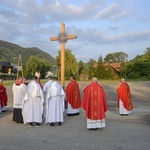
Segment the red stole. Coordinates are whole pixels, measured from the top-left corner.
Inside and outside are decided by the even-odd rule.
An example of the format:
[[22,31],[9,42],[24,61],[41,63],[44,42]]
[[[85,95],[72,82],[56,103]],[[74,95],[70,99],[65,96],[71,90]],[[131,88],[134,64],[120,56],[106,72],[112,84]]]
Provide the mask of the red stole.
[[117,90],[118,96],[118,101],[117,99],[118,105],[119,108],[119,101],[120,99],[123,103],[125,109],[126,108],[128,110],[132,110],[133,109],[133,105],[132,101],[131,94],[129,86],[126,82],[123,82]]
[[37,81],[37,82],[40,86],[42,90],[43,88],[43,87],[40,81]]
[[77,109],[81,107],[81,103],[80,92],[78,84],[74,79],[73,81],[72,81],[67,85],[66,89],[67,101],[72,105],[70,106],[74,109]]
[[95,120],[101,120],[105,118],[106,118],[105,113],[107,111],[108,107],[106,99],[105,93],[102,86],[101,86],[97,83],[91,83],[91,84],[87,86],[84,90],[84,94],[82,100],[82,106],[83,108],[86,112],[86,116],[88,119]]

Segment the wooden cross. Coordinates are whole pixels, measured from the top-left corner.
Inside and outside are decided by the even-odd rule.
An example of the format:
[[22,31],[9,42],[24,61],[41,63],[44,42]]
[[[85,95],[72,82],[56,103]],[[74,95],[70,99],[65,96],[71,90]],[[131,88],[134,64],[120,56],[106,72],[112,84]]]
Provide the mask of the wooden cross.
[[61,30],[58,36],[59,37],[51,37],[50,40],[53,41],[59,41],[61,45],[61,84],[64,89],[65,86],[65,43],[68,41],[66,40],[75,39],[78,37],[75,35],[67,35],[65,32],[65,24],[63,23],[61,23]]

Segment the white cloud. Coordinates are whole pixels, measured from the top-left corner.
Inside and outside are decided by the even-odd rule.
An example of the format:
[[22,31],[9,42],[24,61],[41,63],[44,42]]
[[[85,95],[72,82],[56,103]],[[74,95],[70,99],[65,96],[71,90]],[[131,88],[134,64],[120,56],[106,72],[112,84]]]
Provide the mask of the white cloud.
[[[69,35],[71,34],[75,34],[79,37],[76,40],[68,41],[66,45],[69,49],[73,50],[77,59],[87,60],[90,58],[96,58],[100,54],[99,50],[103,49],[102,54],[106,56],[106,52],[115,51],[119,49],[124,49],[122,50],[130,49],[130,47],[137,49],[137,44],[140,49],[145,49],[149,46],[150,34],[149,25],[150,27],[149,14],[145,12],[143,13],[144,8],[140,8],[142,2],[143,6],[148,5],[143,2],[131,1],[127,0],[125,1],[115,0],[107,1],[102,0],[84,1],[76,1],[72,3],[68,0],[63,1],[57,0],[2,0],[0,2],[0,26],[1,40],[5,40],[9,42],[13,42],[22,46],[27,47],[38,47],[55,57],[60,47],[59,43],[50,41],[49,38],[53,36],[57,36],[60,30],[60,26],[61,22],[66,22],[66,31]],[[138,7],[134,8],[134,2]],[[106,51],[107,48],[110,51]]]

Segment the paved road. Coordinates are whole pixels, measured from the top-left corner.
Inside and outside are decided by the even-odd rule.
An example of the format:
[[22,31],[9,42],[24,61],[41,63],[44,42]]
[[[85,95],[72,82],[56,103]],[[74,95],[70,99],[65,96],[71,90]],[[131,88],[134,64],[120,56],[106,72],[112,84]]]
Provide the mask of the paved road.
[[[26,125],[21,124],[17,124],[11,121],[12,119],[12,97],[11,88],[9,85],[7,88],[9,99],[9,103],[8,108],[6,113],[0,114],[0,150],[146,150],[150,149],[150,86],[150,82],[129,82],[130,85],[134,103],[134,109],[129,116],[122,116],[118,115],[118,110],[116,107],[116,100],[117,96],[116,93],[116,89],[120,84],[116,82],[106,81],[105,82],[101,81],[100,83],[102,84],[105,90],[108,102],[109,108],[106,114],[107,118],[106,121],[106,128],[100,129],[95,131],[86,129],[86,119],[84,115],[84,112],[81,108],[81,113],[79,116],[69,117],[64,114],[65,120],[62,126],[58,126],[52,127],[43,123],[39,128],[34,127],[30,128]],[[81,95],[82,93],[82,88],[90,82],[80,82]]]

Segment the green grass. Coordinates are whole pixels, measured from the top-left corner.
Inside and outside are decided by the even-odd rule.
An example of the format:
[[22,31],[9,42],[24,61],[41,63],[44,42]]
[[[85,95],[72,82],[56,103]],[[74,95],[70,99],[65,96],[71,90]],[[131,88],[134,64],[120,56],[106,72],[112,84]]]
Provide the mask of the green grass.
[[[3,80],[3,85],[9,86],[7,85],[13,85],[14,82],[15,84],[15,80]],[[148,80],[144,79],[128,79],[125,81],[130,82],[135,82],[146,81],[150,81],[150,80],[146,79]],[[99,82],[103,81],[104,82],[108,82],[110,83],[113,82],[111,83],[115,82],[119,82],[119,78],[118,80],[99,80]],[[48,81],[47,79],[41,79],[40,81],[44,86],[44,83]],[[29,82],[32,80],[27,80],[29,84]],[[85,81],[79,81],[80,82],[87,82]],[[67,79],[66,82],[68,82]],[[88,82],[91,80],[87,81]],[[77,82],[78,82],[78,81],[77,81]]]

